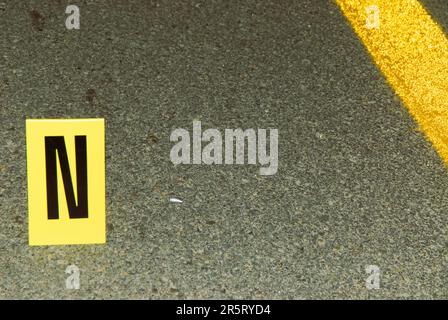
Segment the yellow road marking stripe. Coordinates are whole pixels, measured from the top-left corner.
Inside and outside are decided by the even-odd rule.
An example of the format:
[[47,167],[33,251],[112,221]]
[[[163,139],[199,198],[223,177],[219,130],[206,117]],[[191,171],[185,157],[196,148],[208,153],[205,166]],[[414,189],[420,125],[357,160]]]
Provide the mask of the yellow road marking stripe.
[[[432,143],[444,161],[448,166],[448,40],[442,29],[433,20],[421,4],[416,0],[335,0],[366,47],[373,59],[392,87],[405,104],[423,132]],[[373,6],[377,6],[379,17],[379,25],[376,29],[371,27],[372,20],[369,12]]]

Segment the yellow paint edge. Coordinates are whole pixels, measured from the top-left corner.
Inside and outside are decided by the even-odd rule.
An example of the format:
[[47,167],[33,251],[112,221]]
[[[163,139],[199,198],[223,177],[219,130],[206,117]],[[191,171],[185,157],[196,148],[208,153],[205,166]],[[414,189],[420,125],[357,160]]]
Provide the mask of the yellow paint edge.
[[[401,99],[428,139],[434,146],[446,165],[448,165],[448,40],[442,29],[431,17],[422,5],[416,0],[335,0],[383,74],[396,93]],[[378,8],[379,24],[378,28],[372,28],[370,22],[372,18],[372,5]]]

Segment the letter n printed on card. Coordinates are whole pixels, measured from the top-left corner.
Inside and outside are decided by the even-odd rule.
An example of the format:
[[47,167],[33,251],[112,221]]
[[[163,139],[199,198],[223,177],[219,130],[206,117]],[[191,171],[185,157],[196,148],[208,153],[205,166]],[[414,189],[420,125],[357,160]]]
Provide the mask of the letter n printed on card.
[[105,138],[104,119],[74,119],[40,120],[28,119],[26,124],[27,163],[28,187],[29,245],[38,245],[98,244],[106,242],[105,199]]

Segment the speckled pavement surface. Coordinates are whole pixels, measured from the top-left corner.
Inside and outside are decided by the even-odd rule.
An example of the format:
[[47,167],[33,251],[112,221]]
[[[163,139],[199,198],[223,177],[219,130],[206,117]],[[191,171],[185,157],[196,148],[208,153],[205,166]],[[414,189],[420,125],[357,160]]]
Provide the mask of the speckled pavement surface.
[[[0,298],[119,298],[126,299],[227,298],[282,299],[448,298],[448,198],[448,171],[383,78],[335,4],[325,0],[243,1],[26,1],[0,0]],[[25,118],[65,118],[100,117],[106,118],[108,241],[106,245],[47,247],[29,247],[27,239],[27,208]],[[260,177],[256,166],[173,166],[169,159],[171,130],[182,127],[191,130],[193,119],[200,119],[204,128],[279,128],[279,170],[276,176]],[[436,20],[447,30],[448,2],[441,0],[422,0]],[[65,5],[76,4],[81,8],[81,31],[65,30]],[[65,267],[74,263],[81,269],[81,289],[65,290]],[[367,291],[365,266],[373,264],[381,268],[381,289]],[[169,204],[169,196],[182,197],[184,204]]]

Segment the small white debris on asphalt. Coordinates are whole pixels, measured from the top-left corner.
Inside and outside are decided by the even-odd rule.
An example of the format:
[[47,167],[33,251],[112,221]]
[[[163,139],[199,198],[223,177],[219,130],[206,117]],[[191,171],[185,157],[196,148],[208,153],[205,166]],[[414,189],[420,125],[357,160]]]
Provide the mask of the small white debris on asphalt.
[[170,203],[183,203],[183,200],[179,198],[175,197],[170,197],[169,200]]

